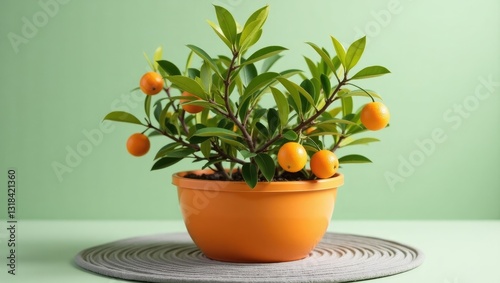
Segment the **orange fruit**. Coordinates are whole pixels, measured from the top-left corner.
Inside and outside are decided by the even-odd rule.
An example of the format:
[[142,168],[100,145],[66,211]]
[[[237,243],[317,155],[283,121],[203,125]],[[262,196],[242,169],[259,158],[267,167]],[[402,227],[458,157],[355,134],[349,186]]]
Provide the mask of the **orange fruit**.
[[379,102],[370,102],[365,105],[361,111],[360,116],[361,123],[369,130],[376,131],[385,128],[389,122],[390,118],[390,114],[388,109],[383,103]]
[[337,171],[339,167],[339,163],[338,159],[334,153],[329,150],[323,149],[313,154],[310,162],[311,170],[316,177],[324,179],[325,178],[329,178],[333,176]]
[[131,155],[136,156],[142,156],[146,154],[149,151],[150,147],[150,143],[149,138],[145,135],[141,133],[135,133],[128,138],[126,145],[128,151]]
[[287,142],[279,149],[277,157],[279,165],[287,172],[297,172],[303,169],[307,162],[307,153],[304,147],[300,144],[296,142]]
[[[182,99],[180,100],[182,108],[187,112],[193,114],[195,114],[201,112],[204,108],[205,107],[194,105],[185,105],[181,103],[192,101],[193,100],[188,100]],[[189,96],[198,97],[188,92],[184,91],[182,94],[182,96]]]
[[303,132],[307,135],[309,135],[317,129],[318,128],[314,126],[312,126],[308,128]]
[[140,87],[143,92],[147,95],[154,95],[158,93],[163,89],[164,83],[163,79],[161,75],[155,72],[148,72],[142,76],[140,82]]

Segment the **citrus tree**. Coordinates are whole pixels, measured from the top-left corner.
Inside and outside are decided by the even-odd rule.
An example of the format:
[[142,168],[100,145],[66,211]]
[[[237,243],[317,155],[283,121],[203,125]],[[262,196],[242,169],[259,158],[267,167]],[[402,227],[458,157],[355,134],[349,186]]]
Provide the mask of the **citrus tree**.
[[[218,24],[209,21],[210,26],[227,48],[227,54],[213,57],[196,45],[186,45],[191,50],[183,71],[170,61],[162,59],[161,48],[157,49],[150,64],[151,70],[141,78],[139,86],[145,95],[145,115],[142,120],[127,112],[117,111],[110,113],[103,119],[136,124],[144,127],[143,133],[134,133],[127,142],[127,149],[132,155],[139,156],[146,154],[150,147],[149,137],[162,136],[170,140],[155,154],[153,170],[169,167],[188,157],[199,163],[201,169],[210,168],[224,180],[232,180],[239,176],[252,188],[260,181],[269,181],[285,179],[294,174],[307,179],[333,177],[341,163],[358,163],[371,162],[368,158],[357,154],[345,155],[338,159],[334,152],[343,147],[375,142],[379,139],[364,136],[355,138],[368,130],[376,131],[385,128],[389,121],[389,111],[375,92],[363,89],[355,81],[390,73],[384,66],[356,67],[365,50],[366,38],[362,37],[349,45],[347,49],[332,35],[332,48],[322,48],[311,42],[306,43],[317,53],[317,60],[304,57],[310,74],[294,69],[278,71],[272,69],[287,48],[272,45],[253,49],[260,39],[269,11],[268,5],[255,11],[242,26],[237,24],[230,12],[222,7],[215,6]],[[271,96],[276,105],[264,105],[260,100],[265,96]],[[354,108],[353,98],[366,101],[358,109]],[[201,65],[193,66],[192,62],[198,56]],[[306,170],[309,159],[311,170]]]

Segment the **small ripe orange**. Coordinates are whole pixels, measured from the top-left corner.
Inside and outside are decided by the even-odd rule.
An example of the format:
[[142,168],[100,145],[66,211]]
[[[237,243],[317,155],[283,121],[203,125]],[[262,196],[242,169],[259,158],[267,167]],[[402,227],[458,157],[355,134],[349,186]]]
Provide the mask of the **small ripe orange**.
[[337,171],[339,167],[339,163],[338,159],[334,153],[329,150],[324,149],[317,152],[311,157],[310,166],[312,171],[316,177],[324,179],[325,178],[329,178],[333,176]]
[[[192,101],[193,100],[189,100],[181,99],[180,101],[183,109],[187,112],[193,114],[195,114],[201,112],[204,108],[205,107],[194,105],[185,105],[181,103]],[[182,94],[182,96],[189,96],[198,97],[188,92],[184,91]]]
[[150,143],[149,138],[145,135],[141,133],[135,133],[128,138],[126,145],[128,151],[131,155],[139,157],[144,155],[149,151],[150,147]]
[[140,87],[143,92],[147,95],[154,95],[158,93],[163,89],[164,83],[163,79],[161,75],[155,72],[148,72],[142,76],[140,82]]
[[370,102],[365,105],[361,111],[360,118],[361,122],[366,128],[370,130],[375,131],[385,128],[389,122],[390,118],[390,114],[388,109],[383,103],[379,102]]
[[279,165],[287,172],[297,172],[303,169],[307,162],[307,153],[304,147],[300,144],[296,142],[288,142],[279,149],[277,157]]
[[314,126],[312,126],[308,128],[303,132],[307,135],[309,135],[317,129],[318,128]]

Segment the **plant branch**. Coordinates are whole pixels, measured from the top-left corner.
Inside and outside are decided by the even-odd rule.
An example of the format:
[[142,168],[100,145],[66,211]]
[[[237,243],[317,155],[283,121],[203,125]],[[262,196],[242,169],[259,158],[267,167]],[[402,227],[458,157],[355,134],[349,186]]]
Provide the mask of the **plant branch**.
[[180,138],[178,138],[172,135],[167,133],[167,132],[156,127],[149,122],[148,123],[147,128],[149,128],[153,129],[163,135],[184,146],[192,148],[198,151],[200,150],[200,148],[199,146],[195,144],[191,144],[186,142]]
[[219,155],[219,156],[227,160],[229,160],[237,163],[241,165],[245,164],[245,162],[244,161],[240,159],[229,155],[222,150],[219,145],[212,141],[211,142],[212,147]]
[[[309,126],[313,123],[315,119],[316,119],[327,110],[330,105],[336,100],[336,95],[342,86],[346,84],[348,80],[344,76],[344,78],[336,87],[330,96],[325,102],[325,105],[314,114],[310,117],[308,119],[304,120],[298,125],[294,128],[292,130],[297,133]],[[278,135],[268,141],[263,145],[256,150],[255,153],[260,153],[266,151],[268,147],[282,137],[282,134],[278,134]]]
[[252,138],[248,132],[245,127],[234,114],[231,108],[229,97],[230,94],[229,91],[231,83],[231,75],[235,68],[235,64],[238,57],[238,52],[233,50],[233,57],[229,66],[226,77],[224,80],[224,95],[223,97],[225,102],[225,106],[227,110],[227,117],[234,122],[236,126],[240,129],[248,145],[250,152],[254,152],[255,150],[254,144]]

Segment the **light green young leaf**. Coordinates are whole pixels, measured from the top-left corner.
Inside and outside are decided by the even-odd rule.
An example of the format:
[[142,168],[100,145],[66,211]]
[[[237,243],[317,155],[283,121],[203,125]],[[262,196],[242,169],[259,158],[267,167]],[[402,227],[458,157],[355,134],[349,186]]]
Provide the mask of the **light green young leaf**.
[[155,51],[153,56],[154,66],[154,70],[157,71],[158,69],[158,65],[157,61],[161,60],[162,56],[162,50],[163,52],[162,46],[159,46]]
[[107,120],[114,121],[130,123],[134,124],[143,125],[138,118],[137,118],[133,115],[127,112],[121,111],[115,111],[109,113],[105,116],[103,120]]
[[352,43],[347,52],[345,59],[346,68],[346,72],[353,68],[358,62],[362,55],[364,51],[366,43],[366,36],[365,36],[361,38]]
[[[339,93],[338,97],[342,97],[340,98],[347,97],[353,97],[355,96],[360,97],[358,96],[366,97],[370,97],[365,91],[359,90],[354,90],[346,92],[345,92],[341,94]],[[381,96],[373,91],[369,90],[365,90],[373,97],[382,100]]]
[[353,102],[352,97],[342,97],[341,100],[342,112],[344,117],[352,113],[353,109]]
[[236,23],[233,17],[229,11],[224,8],[223,7],[214,5],[219,25],[223,33],[232,45],[236,42],[236,38],[237,32]]
[[145,110],[146,116],[149,120],[150,117],[151,101],[151,95],[146,95],[144,106]]
[[266,179],[266,180],[270,182],[273,180],[275,172],[275,163],[273,159],[267,154],[261,153],[254,157],[255,161],[260,170]]
[[259,33],[261,33],[261,29],[265,22],[269,13],[269,6],[265,6],[252,14],[248,19],[244,26],[240,36],[239,45],[243,51],[250,47],[254,43],[256,37],[260,37]]
[[346,54],[345,49],[343,46],[335,37],[331,36],[331,39],[335,50],[338,58],[342,66],[346,67]]
[[316,64],[309,58],[305,56],[304,57],[304,58],[308,67],[310,71],[312,76],[315,78],[316,78],[320,77],[320,73],[318,69]]
[[200,78],[202,82],[202,84],[206,92],[209,93],[211,92],[212,78],[212,73],[210,68],[206,62],[204,62],[201,67],[200,72]]
[[278,60],[282,57],[284,57],[281,55],[274,55],[270,57],[264,60],[264,61],[261,68],[261,73],[264,73],[269,71],[269,70],[274,64]]
[[232,49],[232,43],[226,38],[221,29],[221,28],[211,21],[209,20],[207,21],[212,28],[222,41],[231,49]]
[[351,79],[362,79],[374,77],[383,75],[391,72],[386,68],[382,66],[370,66],[361,70],[354,75]]
[[149,57],[146,53],[145,51],[143,54],[151,69],[152,70],[154,71],[155,70],[155,66],[151,61],[149,58]]
[[311,46],[320,56],[327,65],[331,70],[335,76],[338,82],[339,81],[340,81],[336,72],[336,68],[328,54],[326,53],[319,47],[316,44],[309,42],[306,43]]
[[210,156],[211,149],[211,145],[210,140],[206,140],[200,144],[200,149],[202,153],[205,158],[209,158]]

